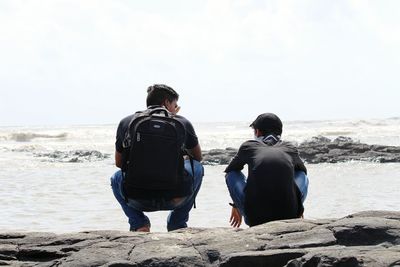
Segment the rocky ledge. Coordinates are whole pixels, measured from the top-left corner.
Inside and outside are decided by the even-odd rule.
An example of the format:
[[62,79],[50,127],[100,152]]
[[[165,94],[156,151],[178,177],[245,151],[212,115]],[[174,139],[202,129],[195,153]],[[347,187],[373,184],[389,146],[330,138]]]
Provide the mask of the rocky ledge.
[[[352,161],[365,161],[385,163],[392,162],[400,162],[400,147],[395,146],[373,145],[366,144],[355,141],[348,137],[341,136],[333,140],[322,136],[318,136],[311,139],[300,144],[298,148],[301,158],[305,160],[308,163],[334,163]],[[227,148],[225,149],[212,149],[203,153],[203,163],[206,165],[211,165],[228,164],[237,151],[235,148]]]
[[168,233],[137,233],[114,231],[93,231],[58,235],[50,233],[0,233],[0,265],[21,266],[184,266],[288,266],[292,267],[335,266],[400,266],[400,212],[366,211],[338,219],[312,220],[301,219],[277,221],[246,229],[218,228],[189,228]]

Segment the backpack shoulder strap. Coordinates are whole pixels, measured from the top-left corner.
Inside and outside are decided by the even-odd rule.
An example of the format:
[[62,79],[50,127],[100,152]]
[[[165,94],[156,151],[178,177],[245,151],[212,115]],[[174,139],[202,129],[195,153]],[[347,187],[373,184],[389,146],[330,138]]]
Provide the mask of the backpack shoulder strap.
[[164,107],[157,107],[155,108],[146,110],[148,111],[148,115],[152,115],[158,113],[160,114],[164,113],[165,117],[172,117],[172,114]]
[[148,114],[148,110],[143,110],[145,111],[137,111],[129,123],[127,130],[126,130],[124,139],[122,145],[123,143],[123,148],[129,148],[131,145],[132,136],[131,135],[131,129],[132,127],[136,122],[137,121],[144,117],[146,117]]

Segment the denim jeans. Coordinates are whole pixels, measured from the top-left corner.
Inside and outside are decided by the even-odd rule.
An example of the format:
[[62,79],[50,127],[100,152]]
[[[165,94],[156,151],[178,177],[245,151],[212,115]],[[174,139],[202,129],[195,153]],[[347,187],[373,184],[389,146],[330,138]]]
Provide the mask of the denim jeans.
[[[241,214],[244,218],[245,223],[248,225],[246,215],[244,211],[244,203],[245,195],[244,191],[246,184],[246,179],[247,179],[243,173],[239,171],[232,171],[226,174],[226,183],[231,197],[236,206],[239,210]],[[296,171],[295,174],[294,180],[300,191],[302,196],[302,201],[303,203],[307,195],[309,181],[307,175],[302,171]]]
[[[117,171],[111,178],[111,185],[114,195],[121,206],[125,214],[128,218],[128,221],[130,225],[130,230],[133,231],[146,225],[150,225],[150,219],[144,214],[143,210],[171,210],[167,219],[167,227],[168,231],[174,230],[187,227],[187,222],[189,218],[189,213],[194,203],[195,198],[201,186],[204,170],[200,162],[194,160],[194,189],[192,194],[183,198],[182,200],[178,202],[171,200],[158,199],[138,200],[129,199],[126,201],[122,192],[122,184],[123,176],[121,170]],[[189,160],[185,160],[185,164],[184,166],[189,175],[192,175],[192,168]]]
[[307,196],[308,192],[309,180],[305,172],[303,171],[296,171],[295,173],[294,180],[301,194],[301,200],[303,204]]

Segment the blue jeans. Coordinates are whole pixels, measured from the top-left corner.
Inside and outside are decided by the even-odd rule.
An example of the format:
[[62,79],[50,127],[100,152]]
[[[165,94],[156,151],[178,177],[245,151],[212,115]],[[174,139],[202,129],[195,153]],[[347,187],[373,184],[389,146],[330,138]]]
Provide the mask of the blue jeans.
[[[246,184],[246,179],[247,179],[243,173],[239,171],[232,171],[226,174],[226,183],[231,197],[236,206],[239,210],[241,214],[244,218],[245,223],[248,225],[246,215],[244,211],[244,203],[245,195],[244,191]],[[302,171],[296,171],[295,174],[294,180],[300,191],[302,196],[302,202],[304,202],[308,192],[308,187],[309,181],[307,175]]]
[[295,171],[294,181],[299,189],[299,190],[301,194],[301,200],[303,204],[307,196],[308,192],[309,180],[305,172],[303,171]]
[[[183,198],[182,200],[178,202],[171,200],[156,199],[144,200],[137,200],[129,199],[126,203],[122,189],[122,184],[123,176],[121,170],[117,171],[111,178],[111,185],[114,195],[121,206],[126,216],[128,217],[128,221],[130,225],[130,230],[133,231],[146,225],[150,225],[150,219],[144,214],[143,210],[171,210],[167,219],[167,227],[168,231],[174,230],[187,227],[187,222],[189,218],[189,213],[194,203],[195,198],[201,186],[204,170],[200,162],[194,160],[194,189],[192,194]],[[192,168],[189,160],[185,160],[185,164],[184,166],[187,172],[192,176]]]

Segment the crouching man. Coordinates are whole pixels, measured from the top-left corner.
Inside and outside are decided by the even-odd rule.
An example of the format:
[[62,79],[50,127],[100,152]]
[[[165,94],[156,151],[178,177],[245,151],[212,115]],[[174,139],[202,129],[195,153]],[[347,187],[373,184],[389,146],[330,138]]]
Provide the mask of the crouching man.
[[200,163],[202,158],[201,149],[194,129],[189,120],[176,114],[180,108],[177,104],[179,96],[171,87],[161,84],[156,84],[147,89],[147,110],[137,112],[121,120],[117,130],[115,160],[116,166],[120,168],[111,178],[111,184],[114,195],[128,218],[130,226],[130,231],[137,231],[150,232],[151,222],[144,212],[149,212],[163,210],[171,210],[167,219],[167,227],[168,231],[187,227],[190,212],[202,182],[203,173],[203,167]]
[[[237,153],[225,170],[226,174],[226,181],[233,203],[231,203],[232,208],[230,222],[233,227],[240,227],[243,215],[246,225],[253,226],[276,220],[298,218],[302,216],[304,209],[302,204],[307,194],[308,188],[308,182],[307,171],[299,155],[297,148],[291,143],[281,141],[282,127],[282,123],[277,115],[270,113],[265,113],[258,116],[254,122],[250,125],[254,130],[255,140],[250,140],[243,143],[240,147]],[[241,171],[246,163],[248,166],[248,178]]]

